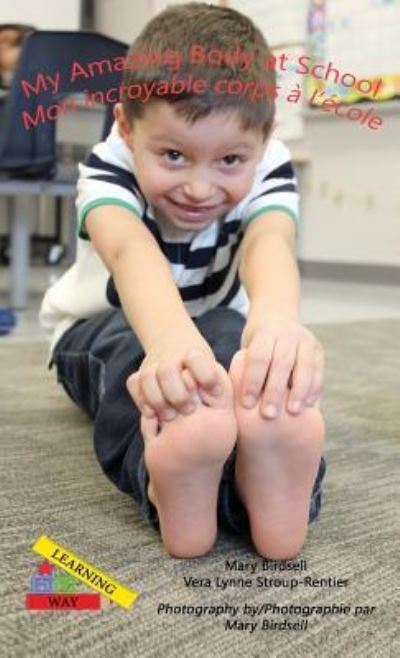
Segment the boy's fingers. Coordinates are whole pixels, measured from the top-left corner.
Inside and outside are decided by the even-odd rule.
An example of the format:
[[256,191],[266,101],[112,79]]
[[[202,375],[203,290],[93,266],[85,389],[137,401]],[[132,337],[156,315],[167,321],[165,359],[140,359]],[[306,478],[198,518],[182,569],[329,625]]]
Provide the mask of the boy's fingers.
[[219,378],[216,360],[198,349],[192,349],[186,356],[185,361],[198,385],[209,391],[213,394],[217,395],[221,394],[223,390]]
[[315,369],[315,342],[311,340],[302,340],[298,346],[296,357],[295,365],[292,372],[292,384],[288,400],[288,411],[292,413],[299,413],[303,408],[306,402],[313,380]]
[[159,431],[159,422],[155,413],[152,417],[147,417],[142,414],[140,422],[141,431],[143,436],[146,436],[146,439],[154,438],[158,435]]
[[321,397],[323,388],[324,376],[324,354],[322,348],[319,346],[316,351],[315,356],[315,363],[314,374],[310,389],[307,395],[306,402],[306,406],[313,406],[316,401]]
[[190,372],[187,368],[184,368],[181,374],[183,380],[187,388],[190,392],[194,391],[197,389],[197,385],[195,380]]
[[154,417],[156,414],[154,410],[146,404],[141,391],[139,377],[139,373],[132,373],[127,380],[126,384],[128,391],[137,407],[139,408],[140,412],[150,418]]
[[155,365],[146,369],[140,373],[140,385],[143,397],[144,403],[154,409],[158,416],[164,420],[170,420],[176,416],[176,411],[172,409],[165,398],[157,377],[157,370]]
[[256,403],[262,392],[274,350],[275,337],[271,334],[263,343],[258,345],[254,342],[246,351],[246,357],[241,387],[240,398],[241,403],[247,408],[252,408]]
[[288,381],[295,361],[296,353],[296,347],[290,346],[286,341],[281,344],[278,340],[275,347],[260,407],[260,411],[262,415],[268,418],[274,418],[279,416],[288,385]]
[[137,373],[134,373],[127,378],[126,384],[128,391],[136,405],[139,407],[140,405],[140,401],[139,386]]
[[182,377],[188,390],[190,394],[190,400],[194,406],[193,410],[197,408],[199,403],[202,401],[201,392],[201,388],[198,387],[197,384],[189,370],[184,369],[182,373]]
[[169,362],[161,362],[158,364],[157,371],[157,378],[160,389],[167,404],[180,411],[185,413],[185,408],[190,401],[190,394],[185,385],[182,377],[182,373],[176,364]]

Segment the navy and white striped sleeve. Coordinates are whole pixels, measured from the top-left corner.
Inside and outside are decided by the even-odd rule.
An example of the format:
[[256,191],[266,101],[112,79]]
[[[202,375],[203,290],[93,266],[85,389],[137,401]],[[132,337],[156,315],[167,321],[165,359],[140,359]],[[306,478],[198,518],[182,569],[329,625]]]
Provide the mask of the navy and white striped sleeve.
[[140,219],[143,215],[145,202],[133,170],[132,162],[133,158],[128,148],[118,134],[115,126],[107,140],[96,145],[92,150],[84,164],[79,164],[79,176],[77,184],[77,194],[76,205],[78,216],[78,235],[83,239],[89,240],[84,223],[88,212],[93,208],[106,205],[122,206],[130,210]]
[[257,166],[255,180],[241,213],[242,219],[242,224],[246,225],[258,216],[266,211],[276,210],[286,212],[298,225],[299,219],[299,198],[296,178],[287,147],[280,141],[276,139],[270,139],[262,160]]

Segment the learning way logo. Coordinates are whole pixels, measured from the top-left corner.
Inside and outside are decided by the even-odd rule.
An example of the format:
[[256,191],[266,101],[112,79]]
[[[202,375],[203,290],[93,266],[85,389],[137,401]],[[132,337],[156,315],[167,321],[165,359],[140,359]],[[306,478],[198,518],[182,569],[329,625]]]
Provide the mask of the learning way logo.
[[83,587],[77,579],[66,573],[60,572],[48,561],[44,560],[37,567],[36,573],[31,579],[30,588],[29,592],[26,596],[26,609],[31,610],[99,610],[113,603],[98,593],[94,593],[82,592]]
[[[138,592],[129,589],[105,572],[97,568],[66,548],[45,536],[41,536],[31,549],[45,558],[37,567],[35,574],[31,577],[30,590],[26,596],[26,609],[31,610],[99,610],[109,606],[114,602],[124,608],[129,609],[139,596]],[[95,591],[91,592],[85,591],[85,585]]]

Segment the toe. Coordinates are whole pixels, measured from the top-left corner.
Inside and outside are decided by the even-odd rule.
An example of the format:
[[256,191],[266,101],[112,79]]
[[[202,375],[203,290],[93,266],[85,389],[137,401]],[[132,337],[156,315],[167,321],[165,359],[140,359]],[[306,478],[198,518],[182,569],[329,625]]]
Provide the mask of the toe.
[[142,414],[141,419],[141,430],[143,437],[147,440],[151,440],[155,438],[159,434],[160,428],[159,421],[156,415],[150,419]]

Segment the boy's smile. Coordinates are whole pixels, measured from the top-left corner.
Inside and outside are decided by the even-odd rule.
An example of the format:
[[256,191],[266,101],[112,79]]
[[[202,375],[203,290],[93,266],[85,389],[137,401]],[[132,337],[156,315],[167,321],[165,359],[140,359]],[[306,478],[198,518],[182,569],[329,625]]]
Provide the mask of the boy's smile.
[[178,220],[181,219],[187,222],[193,223],[194,226],[203,222],[210,217],[210,213],[214,217],[216,213],[221,212],[221,204],[207,205],[190,205],[176,201],[169,197],[165,197],[166,202],[171,205],[171,212]]
[[168,102],[158,100],[147,105],[143,118],[135,119],[133,127],[126,119],[121,104],[116,105],[115,115],[120,133],[133,154],[136,174],[141,189],[148,202],[154,208],[157,220],[182,230],[192,231],[201,230],[214,221],[223,217],[247,195],[252,187],[255,169],[263,154],[266,144],[259,130],[243,130],[238,113],[232,110],[216,111],[192,124],[178,114]]

